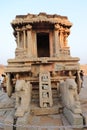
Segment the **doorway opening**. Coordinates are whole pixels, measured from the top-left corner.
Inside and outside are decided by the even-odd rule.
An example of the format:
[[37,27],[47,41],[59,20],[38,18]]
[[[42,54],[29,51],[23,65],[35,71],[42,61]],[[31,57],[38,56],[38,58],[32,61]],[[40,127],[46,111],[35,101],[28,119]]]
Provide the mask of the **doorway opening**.
[[50,53],[49,44],[49,33],[37,33],[37,56],[40,57],[50,57]]

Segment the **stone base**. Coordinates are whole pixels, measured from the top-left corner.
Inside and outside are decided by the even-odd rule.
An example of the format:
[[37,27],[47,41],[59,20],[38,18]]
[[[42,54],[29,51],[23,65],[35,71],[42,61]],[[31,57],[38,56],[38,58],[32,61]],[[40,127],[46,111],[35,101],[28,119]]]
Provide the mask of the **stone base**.
[[5,126],[4,124],[4,130],[13,130],[14,119],[14,115],[15,111],[14,109],[8,113],[6,118],[5,118],[4,122]]
[[18,117],[23,117],[25,112],[22,108],[17,108],[16,113],[15,111],[15,116]]
[[48,115],[52,114],[50,115],[54,114],[58,114],[62,111],[62,107],[60,103],[59,105],[56,105],[52,107],[42,108],[39,107],[34,105],[31,106],[30,113],[32,115]]
[[86,125],[87,127],[87,113],[84,112],[83,115],[84,121],[84,125]]
[[28,128],[26,126],[28,125],[29,119],[29,113],[28,112],[22,117],[17,118],[16,125],[17,125],[16,130],[28,130]]
[[83,125],[83,117],[79,114],[74,114],[73,112],[66,108],[64,108],[63,112],[68,121],[71,125],[79,127],[79,126]]

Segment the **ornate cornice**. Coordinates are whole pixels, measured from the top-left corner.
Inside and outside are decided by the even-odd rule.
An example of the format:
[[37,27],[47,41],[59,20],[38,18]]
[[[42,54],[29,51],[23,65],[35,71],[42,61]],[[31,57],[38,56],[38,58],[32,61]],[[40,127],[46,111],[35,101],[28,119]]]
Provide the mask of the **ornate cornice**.
[[72,24],[68,19],[66,16],[62,16],[54,14],[55,15],[52,15],[44,13],[39,13],[38,15],[34,14],[21,15],[17,15],[15,19],[16,20],[13,20],[11,24],[12,24],[13,28],[15,26],[26,24],[27,26],[27,24],[42,23],[43,22],[53,24],[58,24],[64,26],[71,27],[72,25]]

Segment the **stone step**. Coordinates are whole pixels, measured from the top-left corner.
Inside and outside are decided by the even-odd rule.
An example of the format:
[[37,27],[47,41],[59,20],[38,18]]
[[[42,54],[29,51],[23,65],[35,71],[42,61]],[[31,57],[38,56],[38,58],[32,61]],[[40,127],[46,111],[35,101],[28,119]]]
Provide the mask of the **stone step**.
[[[36,87],[34,87],[33,91],[32,89],[31,99],[31,103],[38,103],[39,105],[39,89],[36,85]],[[58,92],[56,89],[52,89],[52,92],[53,104],[58,104],[59,101]]]
[[61,128],[58,127],[61,126],[62,126],[62,122],[61,119],[60,114],[56,114],[54,115],[46,115],[38,116],[40,115],[37,116],[33,115],[32,117],[32,115],[28,118],[32,121],[29,123],[33,124],[33,127],[32,128],[28,128],[28,130],[65,130]]
[[69,127],[70,125],[68,121],[63,114],[61,114],[61,118],[63,123],[63,126],[65,126],[64,130],[75,130]]
[[52,107],[42,108],[40,108],[38,104],[31,104],[31,106],[30,111],[31,115],[47,115],[56,114],[60,113],[60,111],[62,108],[61,104],[56,105]]
[[[34,90],[33,92],[32,90],[32,98],[36,98],[34,99],[39,98],[39,91],[38,90]],[[58,98],[58,94],[56,90],[52,90],[52,97],[54,98]]]
[[[39,94],[33,94],[32,97],[32,99],[39,99]],[[60,98],[57,96],[53,95],[52,98],[53,96],[53,100],[58,100]]]
[[[39,105],[39,98],[40,97],[36,98],[35,97],[31,99],[31,103],[36,103],[36,101]],[[58,104],[60,101],[58,98],[53,98],[53,105]]]

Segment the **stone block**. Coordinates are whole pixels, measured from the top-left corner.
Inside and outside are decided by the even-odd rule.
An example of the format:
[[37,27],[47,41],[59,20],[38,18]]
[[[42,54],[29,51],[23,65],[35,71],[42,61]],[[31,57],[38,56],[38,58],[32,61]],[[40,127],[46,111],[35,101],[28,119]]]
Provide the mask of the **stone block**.
[[84,123],[87,127],[87,113],[83,113]]
[[5,118],[4,122],[5,126],[4,124],[4,130],[13,130],[14,118],[14,116],[15,110],[12,110],[12,111],[8,113],[6,118]]
[[23,117],[19,117],[17,120],[16,125],[17,125],[16,130],[28,130],[28,126],[27,128],[28,123],[29,113],[28,112],[26,113],[25,114]]
[[63,112],[69,123],[74,126],[77,127],[83,126],[83,117],[79,114],[74,114],[73,112],[66,108],[64,108]]

